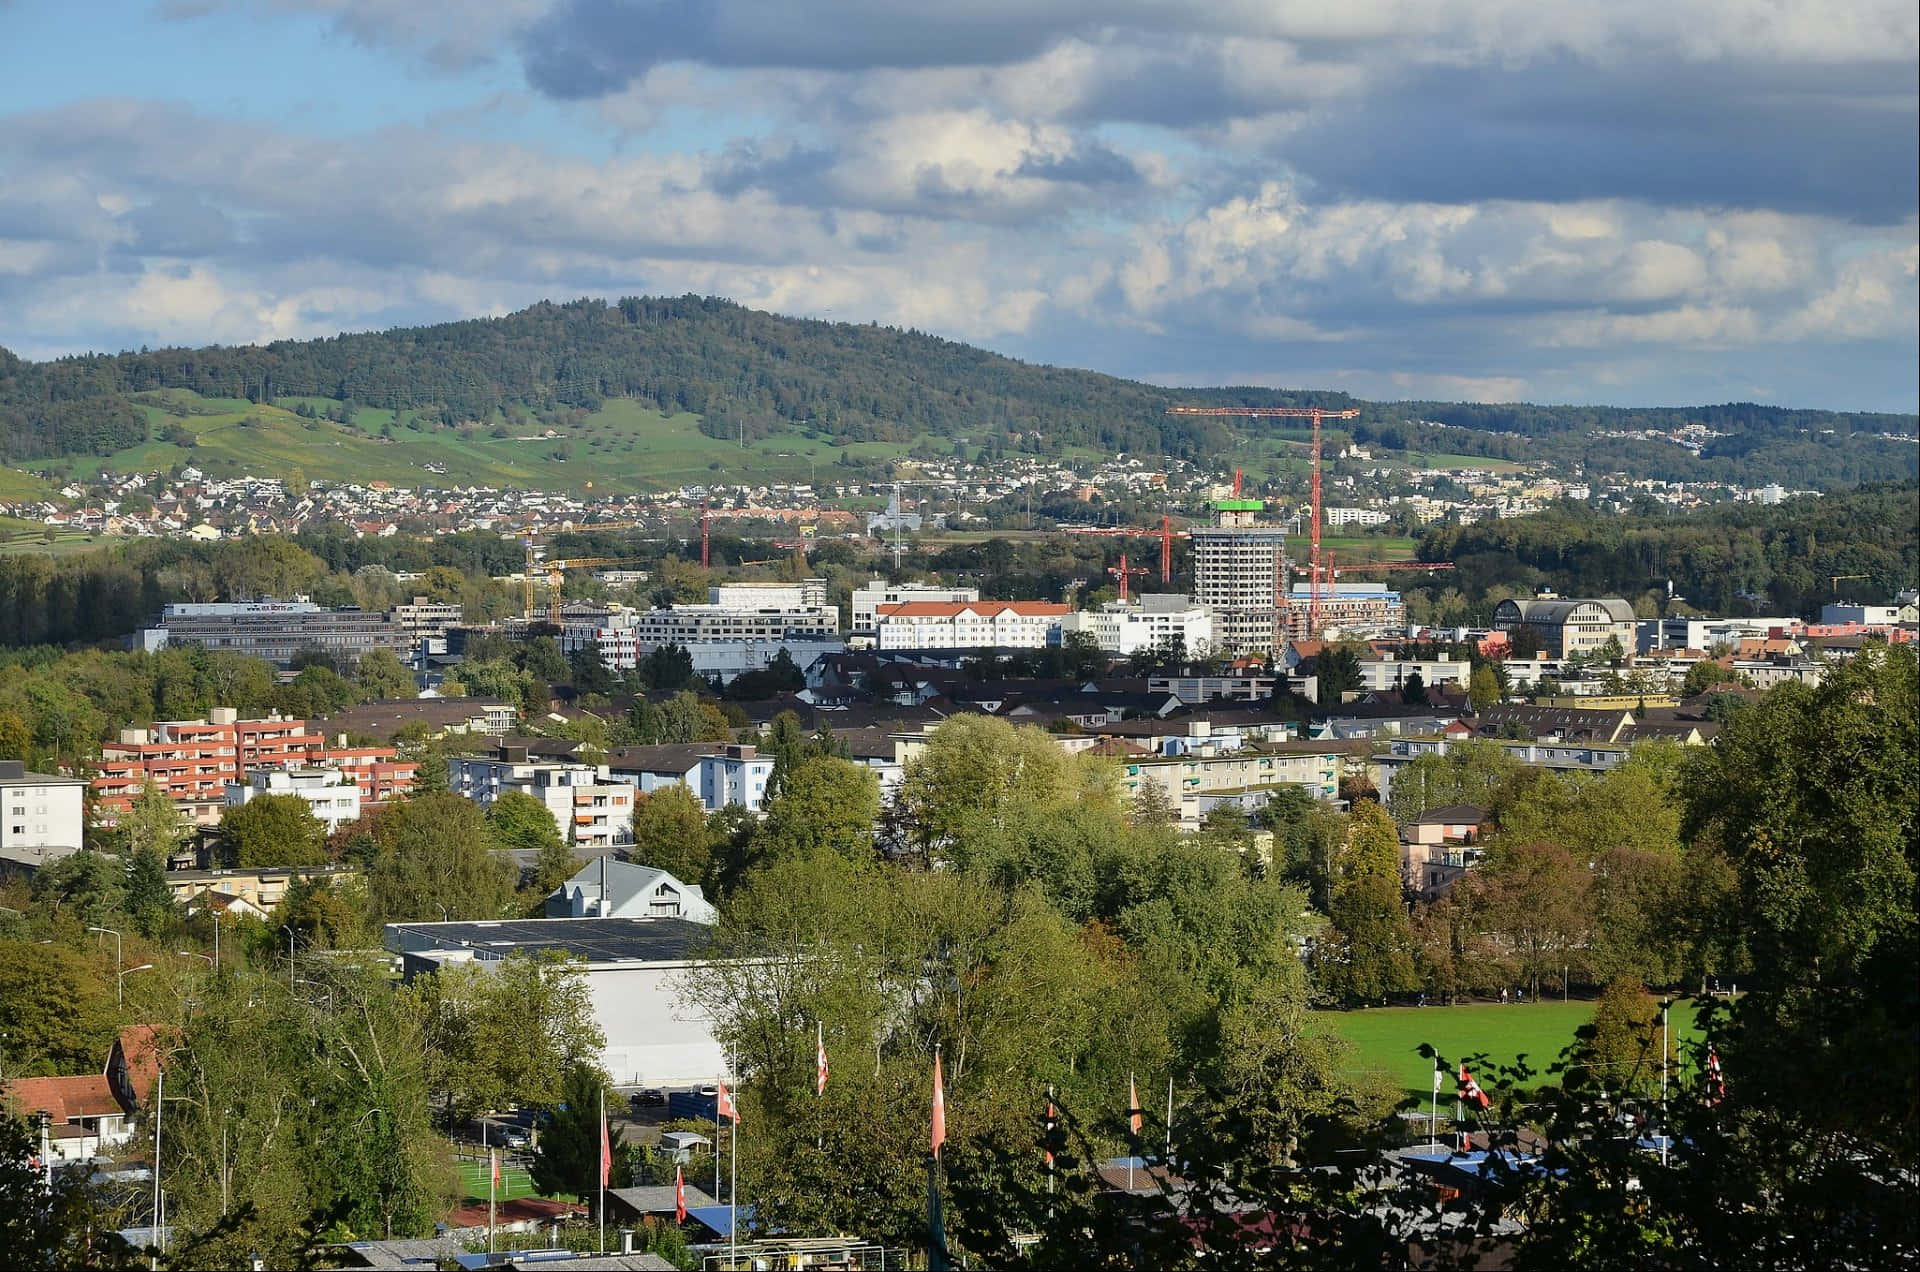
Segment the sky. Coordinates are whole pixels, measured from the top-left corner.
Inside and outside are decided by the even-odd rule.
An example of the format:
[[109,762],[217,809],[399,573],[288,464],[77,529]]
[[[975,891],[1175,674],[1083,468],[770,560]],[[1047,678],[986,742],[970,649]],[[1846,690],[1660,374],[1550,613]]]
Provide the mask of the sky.
[[1346,390],[1370,398],[1682,405],[1735,400],[1911,413],[1919,408],[1920,17],[1912,0],[952,0],[91,0],[0,0],[0,344],[26,357],[163,345],[254,342],[506,313],[541,299],[700,292],[784,313],[913,327],[1011,354],[1174,385],[1243,384]]

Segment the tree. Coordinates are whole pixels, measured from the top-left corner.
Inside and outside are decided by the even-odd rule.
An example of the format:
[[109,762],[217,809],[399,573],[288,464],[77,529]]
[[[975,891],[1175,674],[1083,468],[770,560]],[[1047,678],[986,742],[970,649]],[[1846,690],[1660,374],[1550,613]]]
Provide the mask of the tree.
[[14,1266],[41,1269],[123,1269],[127,1272],[148,1266],[148,1260],[117,1234],[111,1202],[85,1175],[64,1171],[55,1175],[50,1187],[34,1159],[40,1151],[39,1133],[27,1117],[0,1107],[0,1245]]
[[244,804],[228,806],[219,823],[229,867],[295,866],[320,864],[330,860],[326,844],[326,825],[314,815],[308,802],[296,795],[267,793],[255,796]]
[[1428,692],[1424,677],[1416,670],[1407,675],[1401,686],[1402,699],[1405,704],[1411,706],[1423,706],[1428,704]]
[[1358,651],[1349,645],[1325,647],[1316,659],[1317,679],[1317,700],[1324,705],[1338,705],[1345,693],[1359,689],[1364,682]]
[[158,853],[163,859],[171,855],[187,833],[185,821],[175,804],[155,779],[148,777],[143,779],[139,793],[133,798],[127,811],[119,817],[118,826],[126,833],[129,849],[136,853],[144,849]]
[[638,863],[658,868],[687,883],[697,883],[706,876],[710,862],[704,806],[687,786],[675,782],[634,798],[632,859]]
[[1684,697],[1695,697],[1718,685],[1747,685],[1746,679],[1728,667],[1704,657],[1690,667],[1682,681],[1681,692]]
[[[569,1065],[564,1074],[560,1102],[552,1108],[550,1118],[542,1130],[531,1173],[536,1190],[545,1195],[571,1195],[591,1204],[598,1192],[602,1108],[607,1104],[608,1077],[595,1065],[583,1062]],[[625,1137],[619,1133],[610,1134],[610,1145],[617,1150]]]
[[1400,769],[1394,777],[1386,803],[1396,822],[1409,825],[1428,809],[1463,803],[1486,807],[1493,804],[1522,771],[1520,763],[1494,742],[1475,740],[1449,746],[1447,753],[1424,753]]
[[[1661,1051],[1660,1008],[1638,980],[1631,977],[1616,977],[1608,981],[1594,1012],[1590,1034],[1583,1037],[1571,1056],[1572,1070],[1584,1084],[1611,1088],[1657,1088],[1662,1066]],[[1666,1058],[1670,1067],[1675,1057],[1671,1053]],[[1666,1044],[1672,1046],[1671,1030]]]
[[8,1076],[96,1072],[115,1034],[117,1023],[113,987],[101,974],[99,961],[61,945],[22,940],[0,940],[0,1059]]
[[1418,983],[1413,960],[1414,941],[1402,891],[1398,834],[1391,817],[1375,802],[1356,806],[1350,818],[1348,842],[1339,859],[1329,910],[1335,936],[1328,955],[1318,962],[1322,985],[1350,999],[1375,1000],[1414,988]]
[[166,862],[159,852],[149,846],[133,851],[128,863],[123,905],[143,935],[151,939],[159,936],[178,920],[179,912],[166,876]]
[[423,1021],[430,1060],[428,1082],[443,1099],[446,1117],[455,1122],[495,1109],[513,1106],[550,1107],[565,1098],[563,1083],[568,1068],[592,1061],[604,1046],[604,1035],[596,1021],[587,983],[577,962],[561,952],[548,951],[535,955],[517,953],[492,964],[452,964],[416,981],[409,991],[411,1008]]
[[1483,663],[1475,668],[1471,675],[1469,683],[1469,697],[1472,708],[1477,713],[1499,704],[1503,696],[1497,676],[1491,664]]
[[1582,959],[1588,931],[1590,876],[1582,861],[1564,848],[1548,843],[1511,844],[1503,841],[1492,846],[1482,863],[1454,888],[1469,887],[1489,930],[1501,934],[1512,950],[1517,973],[1527,981],[1530,993],[1537,999],[1542,979],[1559,975]]
[[105,924],[122,910],[125,892],[125,874],[123,864],[119,858],[84,849],[44,865],[34,873],[31,887],[34,899],[56,917],[63,912],[84,925]]
[[951,838],[972,818],[1005,820],[1017,807],[1055,802],[1064,797],[1070,785],[1068,758],[1042,730],[1014,726],[994,717],[968,715],[952,717],[932,731],[921,754],[908,762],[897,800],[922,847],[931,848]]
[[[1263,820],[1275,836],[1274,865],[1279,879],[1305,888],[1314,907],[1324,912],[1329,908],[1335,878],[1336,864],[1348,838],[1347,820],[1334,808],[1295,786],[1277,789],[1262,812]],[[1365,801],[1378,808],[1377,800]]]
[[381,811],[371,822],[376,852],[368,877],[373,918],[383,922],[442,917],[482,919],[499,917],[513,894],[518,874],[510,864],[494,854],[486,821],[474,802],[448,792],[417,796]]
[[843,759],[818,756],[801,760],[788,772],[779,795],[767,805],[765,821],[756,845],[769,857],[826,852],[835,852],[857,863],[871,862],[874,855],[874,828],[880,812],[879,780],[871,770]]
[[370,700],[398,699],[415,697],[417,690],[414,675],[391,650],[379,649],[362,654],[355,668],[354,679],[362,696]]

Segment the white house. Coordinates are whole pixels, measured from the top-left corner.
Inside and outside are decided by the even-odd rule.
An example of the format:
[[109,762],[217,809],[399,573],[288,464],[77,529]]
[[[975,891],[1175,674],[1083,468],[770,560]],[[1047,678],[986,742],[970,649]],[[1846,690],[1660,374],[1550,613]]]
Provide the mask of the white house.
[[524,747],[503,746],[499,757],[451,757],[448,762],[450,789],[487,808],[506,791],[518,790],[540,801],[551,813],[563,839],[589,848],[607,848],[630,841],[633,800],[632,784],[608,778],[604,770],[586,764],[530,760]]
[[22,760],[0,761],[0,860],[31,867],[66,856],[83,846],[85,780],[26,771]]
[[225,783],[225,800],[228,807],[242,806],[263,795],[293,796],[306,802],[314,816],[324,823],[329,834],[361,816],[361,790],[348,774],[336,768],[301,768],[297,769],[251,770],[244,781]]
[[605,917],[618,918],[681,918],[708,925],[717,923],[717,912],[704,897],[701,886],[686,884],[661,869],[620,861],[604,855],[582,869],[546,899],[546,913],[549,918]]
[[878,609],[882,606],[914,602],[962,604],[980,601],[978,588],[953,588],[915,582],[891,583],[879,578],[874,578],[851,593],[851,631],[872,635],[876,629]]

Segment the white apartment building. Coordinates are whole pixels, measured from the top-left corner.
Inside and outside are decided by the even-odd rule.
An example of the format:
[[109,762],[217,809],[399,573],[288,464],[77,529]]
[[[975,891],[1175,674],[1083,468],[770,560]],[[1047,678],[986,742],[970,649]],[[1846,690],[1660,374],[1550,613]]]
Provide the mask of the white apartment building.
[[1351,507],[1328,507],[1323,509],[1323,525],[1330,528],[1354,525],[1361,526],[1375,526],[1384,524],[1390,519],[1386,512],[1375,509]]
[[1766,638],[1776,632],[1789,632],[1801,626],[1800,619],[1762,616],[1747,618],[1695,618],[1673,617],[1639,622],[1637,626],[1638,652],[1665,649],[1685,649],[1710,650],[1717,644],[1736,644],[1743,638]]
[[870,635],[875,633],[878,607],[913,602],[930,602],[952,604],[966,604],[980,601],[978,588],[954,588],[915,582],[889,583],[883,579],[874,578],[852,592],[851,611],[851,631]]
[[1382,691],[1400,689],[1409,677],[1417,673],[1427,689],[1446,688],[1464,690],[1468,688],[1471,674],[1471,663],[1442,654],[1438,659],[1397,658],[1391,655],[1380,658],[1364,658],[1360,660],[1363,688],[1367,691]]
[[1124,657],[1140,652],[1177,648],[1196,658],[1210,653],[1213,645],[1212,615],[1185,595],[1147,593],[1130,602],[1112,601],[1095,610],[1069,613],[1061,621],[1062,636],[1081,631],[1090,635],[1104,652]]
[[[1275,653],[1280,638],[1281,610],[1287,564],[1284,530],[1274,527],[1233,524],[1195,528],[1191,533],[1194,556],[1194,601],[1211,613],[1214,645],[1217,652],[1260,655]],[[1221,505],[1236,505],[1222,513],[1241,512],[1240,503],[1258,508],[1258,501],[1232,500]]]
[[85,780],[27,771],[22,760],[0,761],[0,860],[35,866],[64,856],[83,847]]
[[225,802],[228,807],[243,806],[261,795],[293,796],[306,802],[314,816],[325,824],[329,834],[361,816],[361,791],[348,774],[336,768],[296,768],[271,770],[253,770],[245,774],[245,781],[225,783]]
[[508,790],[518,790],[539,800],[550,811],[563,840],[585,847],[604,848],[630,842],[634,789],[630,784],[609,779],[602,769],[584,764],[530,760],[522,748],[507,747],[505,757],[449,757],[449,789],[477,802],[484,810]]
[[838,611],[823,605],[819,607],[745,609],[729,604],[689,605],[650,610],[635,615],[633,631],[638,650],[646,652],[665,644],[691,645],[736,641],[778,642],[786,637],[821,640],[838,636]]
[[989,601],[965,603],[911,602],[880,606],[877,612],[876,638],[878,649],[930,650],[934,649],[1039,648],[1058,643],[1062,621],[1070,611],[1064,604],[1037,602]]

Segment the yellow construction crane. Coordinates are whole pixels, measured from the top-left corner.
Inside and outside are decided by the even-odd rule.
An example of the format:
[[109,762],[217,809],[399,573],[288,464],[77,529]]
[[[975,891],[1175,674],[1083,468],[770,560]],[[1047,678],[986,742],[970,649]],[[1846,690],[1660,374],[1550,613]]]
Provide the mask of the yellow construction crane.
[[[555,619],[562,600],[563,572],[574,569],[626,566],[645,564],[645,559],[589,557],[546,560],[539,563],[545,574],[548,587],[549,602],[548,619]],[[530,620],[532,616],[532,586],[530,575],[524,590],[524,617]]]
[[[531,619],[534,602],[534,581],[536,572],[544,563],[539,559],[536,538],[541,535],[551,536],[556,533],[573,533],[584,534],[604,531],[641,529],[648,528],[637,521],[595,523],[576,526],[548,527],[526,527],[519,531],[525,553],[522,580],[523,618]],[[556,596],[559,589],[557,578],[550,570],[549,575]],[[612,564],[610,560],[600,563]]]
[[1868,574],[1830,575],[1830,586],[1834,595],[1838,597],[1838,583],[1842,581],[1859,580],[1869,578]]

